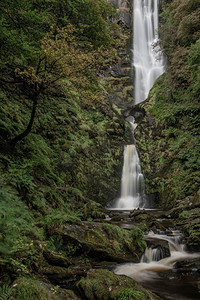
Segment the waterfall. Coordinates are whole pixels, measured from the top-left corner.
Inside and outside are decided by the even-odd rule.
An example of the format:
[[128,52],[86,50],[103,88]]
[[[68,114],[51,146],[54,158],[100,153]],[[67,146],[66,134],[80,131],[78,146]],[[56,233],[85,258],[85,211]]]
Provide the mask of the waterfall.
[[[121,195],[119,199],[115,203],[115,208],[118,209],[127,209],[125,210],[137,208],[145,206],[145,190],[144,177],[141,171],[141,168],[138,153],[135,145],[133,144],[131,145],[126,145],[124,148],[124,163],[122,172],[121,185]],[[130,122],[132,129],[133,137],[134,135],[134,118],[128,121]]]
[[[147,247],[141,259],[141,262],[150,263],[154,261],[159,261],[167,257],[170,257],[172,253],[185,253],[184,250],[185,245],[181,243],[181,236],[179,232],[177,233],[173,232],[173,235],[169,236],[168,235],[156,234],[155,234],[151,232],[144,238],[150,243]],[[161,241],[161,244],[164,240],[168,246],[163,246],[159,244]],[[158,245],[156,245],[155,246],[155,241],[157,241]],[[152,245],[151,242],[152,241],[154,242]]]
[[[164,72],[165,68],[164,60],[162,52],[158,42],[158,0],[134,0],[133,14],[134,22],[133,51],[133,59],[132,66],[135,72],[135,105],[145,100],[148,96],[149,91],[158,77]],[[137,208],[145,208],[149,207],[146,200],[144,184],[144,177],[141,171],[139,158],[135,144],[125,146],[124,153],[124,164],[122,172],[121,187],[121,195],[112,205],[112,209],[116,209],[127,210]],[[131,120],[129,120],[132,127],[133,137],[135,126],[134,121],[132,121],[133,117],[130,116]]]
[[135,105],[145,100],[148,96],[149,91],[152,87],[156,79],[164,72],[165,68],[165,63],[163,55],[160,47],[158,43],[158,0],[134,0],[134,28],[133,51],[133,66],[135,73],[135,82],[134,86],[135,92]]

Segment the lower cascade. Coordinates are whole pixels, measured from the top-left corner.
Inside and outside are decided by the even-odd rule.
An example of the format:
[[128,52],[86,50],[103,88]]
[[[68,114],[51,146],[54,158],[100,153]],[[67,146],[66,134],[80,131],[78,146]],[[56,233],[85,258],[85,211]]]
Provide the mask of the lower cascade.
[[142,207],[144,206],[143,200],[144,194],[145,196],[144,181],[144,177],[141,171],[140,163],[138,154],[135,145],[126,145],[124,151],[124,164],[122,173],[121,186],[121,196],[116,202],[116,206],[114,206],[118,209],[130,209]]
[[[135,144],[134,144],[124,146],[124,161],[121,180],[121,193],[120,197],[116,200],[110,209],[125,210],[129,210],[139,208],[145,208],[147,204],[145,192],[145,188],[144,177],[141,170],[140,162],[138,153]],[[131,125],[132,131],[133,139],[134,141],[134,130],[135,126],[133,117],[129,117],[129,121]]]
[[183,243],[181,243],[181,237],[179,232],[173,232],[171,236],[159,234],[155,234],[151,232],[145,238],[148,243],[148,245],[141,259],[140,263],[129,263],[123,264],[115,268],[114,273],[122,275],[126,275],[134,279],[139,282],[143,282],[154,279],[159,276],[159,272],[165,271],[173,269],[176,262],[200,257],[200,253],[189,253],[184,250],[185,247]]

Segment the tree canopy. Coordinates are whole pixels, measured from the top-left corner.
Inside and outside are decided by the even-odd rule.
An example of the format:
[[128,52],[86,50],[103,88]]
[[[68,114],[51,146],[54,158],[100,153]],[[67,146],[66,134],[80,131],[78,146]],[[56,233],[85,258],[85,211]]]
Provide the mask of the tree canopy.
[[[64,0],[36,0],[8,1],[4,0],[0,2],[1,25],[2,29],[0,38],[1,50],[1,59],[0,63],[1,71],[1,78],[0,83],[4,91],[12,89],[16,93],[28,99],[32,102],[32,111],[30,119],[25,132],[19,136],[23,138],[30,132],[38,102],[40,98],[41,93],[54,87],[62,79],[70,76],[70,80],[76,80],[77,84],[89,82],[93,77],[94,68],[102,57],[106,55],[112,40],[110,27],[111,23],[107,20],[114,12],[112,6],[105,0],[80,0],[76,1]],[[14,146],[19,138],[10,141]]]

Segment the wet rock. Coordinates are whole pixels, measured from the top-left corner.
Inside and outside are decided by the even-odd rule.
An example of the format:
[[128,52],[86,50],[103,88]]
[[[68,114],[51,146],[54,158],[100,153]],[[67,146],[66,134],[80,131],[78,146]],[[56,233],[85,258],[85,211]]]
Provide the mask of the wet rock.
[[126,28],[130,28],[131,22],[129,10],[122,8],[119,9],[120,13],[120,21],[118,21],[122,23],[122,26],[123,24]]
[[130,212],[129,216],[130,218],[134,218],[138,216],[144,216],[145,215],[146,217],[147,213],[145,210],[135,209],[137,210],[132,210],[134,211]]
[[135,123],[140,123],[144,118],[146,114],[145,110],[142,106],[138,104],[139,105],[136,105],[132,107],[128,108],[125,111],[124,109],[123,115],[126,117],[130,116],[130,115],[134,117],[135,121]]
[[199,277],[200,275],[200,258],[196,258],[192,259],[183,261],[176,262],[175,267],[177,268],[175,269],[179,269],[182,272],[195,272],[199,273]]

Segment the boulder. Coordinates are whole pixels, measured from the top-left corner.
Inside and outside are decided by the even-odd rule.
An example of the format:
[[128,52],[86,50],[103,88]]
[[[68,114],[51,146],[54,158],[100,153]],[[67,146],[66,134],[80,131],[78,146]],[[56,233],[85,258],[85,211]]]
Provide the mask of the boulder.
[[127,299],[140,299],[153,300],[160,299],[159,297],[148,291],[137,283],[132,279],[126,276],[122,275],[117,275],[110,271],[101,269],[99,270],[90,270],[88,273],[86,278],[82,278],[78,283],[77,286],[80,292],[84,299],[96,300]]
[[79,224],[65,225],[63,230],[56,233],[61,237],[63,242],[62,251],[66,250],[69,244],[73,250],[71,253],[74,257],[82,255],[93,258],[93,260],[97,262],[101,260],[108,261],[122,262],[127,261],[138,261],[139,258],[144,250],[145,246],[143,239],[143,235],[141,230],[135,226],[133,230],[129,231],[122,229],[118,226],[106,223],[90,222],[82,222]]

